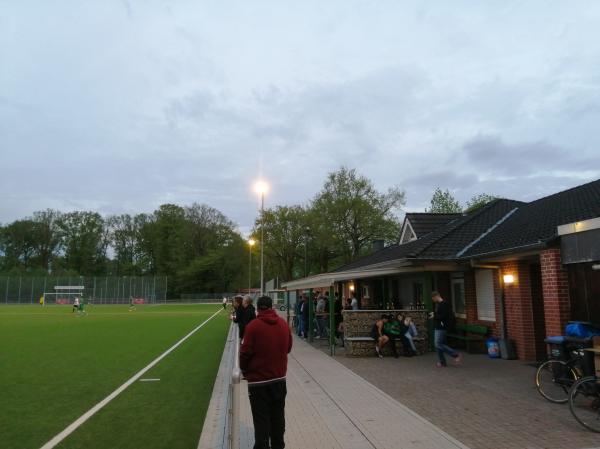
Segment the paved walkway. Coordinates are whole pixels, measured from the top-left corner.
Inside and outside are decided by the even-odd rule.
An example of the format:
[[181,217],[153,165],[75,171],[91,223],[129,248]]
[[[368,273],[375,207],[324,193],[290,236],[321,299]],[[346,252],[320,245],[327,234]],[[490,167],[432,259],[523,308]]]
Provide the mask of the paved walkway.
[[[293,449],[460,449],[469,449],[440,429],[351,371],[335,360],[297,338],[289,360],[287,385],[288,393],[286,404],[286,448]],[[240,448],[245,449],[253,448],[253,427],[245,383],[243,383],[241,398]],[[221,422],[215,414],[223,412],[223,407],[215,407],[219,400],[212,399],[199,448],[216,448],[214,441],[222,440],[222,435],[213,435]]]
[[[446,369],[435,369],[436,357],[434,353],[412,358],[351,358],[343,356],[343,349],[338,348],[338,355],[334,358],[348,368],[473,449],[600,449],[600,435],[589,431],[578,424],[571,414],[567,404],[552,404],[540,396],[534,385],[535,366],[522,361],[493,360],[484,355],[465,354],[462,366],[450,366]],[[315,342],[315,347],[328,354],[328,348],[321,342]]]

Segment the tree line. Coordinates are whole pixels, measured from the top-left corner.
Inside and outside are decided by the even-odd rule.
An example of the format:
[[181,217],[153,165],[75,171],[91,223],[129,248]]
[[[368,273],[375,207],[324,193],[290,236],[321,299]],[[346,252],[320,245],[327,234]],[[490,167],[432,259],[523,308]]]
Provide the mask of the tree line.
[[[268,273],[285,280],[326,272],[348,263],[373,251],[375,240],[387,245],[398,243],[402,221],[399,213],[406,202],[406,192],[395,186],[385,191],[378,191],[371,180],[350,169],[343,167],[328,175],[322,188],[307,205],[279,206],[265,210],[264,217],[257,217],[252,233],[253,239],[259,240],[261,226],[264,226],[266,264]],[[486,194],[475,195],[462,207],[449,190],[442,191],[438,186],[431,199],[430,206],[426,211],[437,213],[468,213],[492,201],[496,197]]]
[[230,291],[238,286],[247,272],[243,257],[245,253],[244,242],[234,223],[218,210],[203,204],[194,204],[184,207],[172,204],[164,204],[152,213],[122,214],[103,217],[99,213],[90,211],[77,211],[65,213],[55,210],[36,211],[31,217],[18,220],[0,227],[0,272],[8,275],[121,276],[168,275],[171,283],[169,294],[174,295],[184,292],[213,292]]
[[[0,273],[9,275],[122,276],[165,275],[169,277],[169,296],[185,293],[234,291],[248,286],[249,278],[253,287],[259,287],[259,245],[250,246],[232,221],[221,212],[207,205],[194,203],[190,206],[164,204],[152,213],[104,215],[91,211],[62,212],[55,210],[37,211],[32,216],[0,226]],[[305,205],[276,206],[265,210],[255,221],[251,236],[258,241],[264,226],[265,279],[289,280],[307,275],[330,271],[371,252],[375,240],[387,245],[398,242],[401,224],[400,212],[406,201],[405,191],[395,186],[383,191],[377,190],[371,180],[352,169],[344,167],[328,174],[320,191]],[[430,212],[462,212],[462,208],[449,191],[438,188],[432,195]],[[474,197],[467,205],[467,211],[474,210],[495,198],[483,193]],[[252,272],[249,271],[249,257],[253,258]]]

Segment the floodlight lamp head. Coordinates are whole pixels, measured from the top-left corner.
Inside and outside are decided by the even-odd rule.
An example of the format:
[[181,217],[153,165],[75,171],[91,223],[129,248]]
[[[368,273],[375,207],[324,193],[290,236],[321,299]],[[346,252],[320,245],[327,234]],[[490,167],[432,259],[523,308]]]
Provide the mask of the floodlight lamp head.
[[256,240],[255,240],[251,238],[248,241],[248,245],[251,247],[255,245],[256,244]]
[[264,181],[260,180],[255,183],[254,188],[255,192],[260,195],[263,195],[267,193],[269,189],[269,188],[268,184]]

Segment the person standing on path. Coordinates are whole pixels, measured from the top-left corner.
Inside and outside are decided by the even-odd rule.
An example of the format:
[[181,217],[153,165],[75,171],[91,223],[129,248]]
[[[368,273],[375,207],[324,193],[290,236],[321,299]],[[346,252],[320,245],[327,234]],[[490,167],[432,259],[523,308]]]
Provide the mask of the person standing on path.
[[285,400],[287,392],[286,385],[287,359],[292,347],[292,337],[290,329],[286,322],[272,309],[272,299],[267,296],[261,296],[257,302],[258,314],[257,318],[247,325],[243,342],[240,351],[240,368],[245,378],[248,382],[248,392],[252,412],[255,435],[255,442],[254,449],[282,449],[286,446],[284,440],[285,424]]
[[461,355],[454,349],[447,345],[447,338],[446,336],[447,330],[452,328],[454,324],[454,317],[449,303],[442,298],[439,292],[433,291],[431,295],[432,300],[435,304],[434,312],[431,313],[430,317],[433,318],[434,330],[434,340],[439,360],[437,364],[438,367],[446,367],[447,363],[444,354],[447,354],[454,359],[454,362],[458,364],[461,360]]
[[255,308],[253,304],[252,298],[248,295],[243,298],[240,316],[238,322],[240,339],[243,339],[245,334],[245,329],[250,322],[256,318],[256,313]]

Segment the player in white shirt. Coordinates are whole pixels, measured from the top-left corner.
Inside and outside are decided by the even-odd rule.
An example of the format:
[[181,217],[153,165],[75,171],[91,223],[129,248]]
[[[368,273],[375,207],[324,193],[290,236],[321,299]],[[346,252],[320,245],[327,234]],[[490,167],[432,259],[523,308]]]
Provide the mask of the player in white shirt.
[[73,307],[72,312],[79,311],[79,307],[80,303],[79,297],[76,296],[74,299]]

